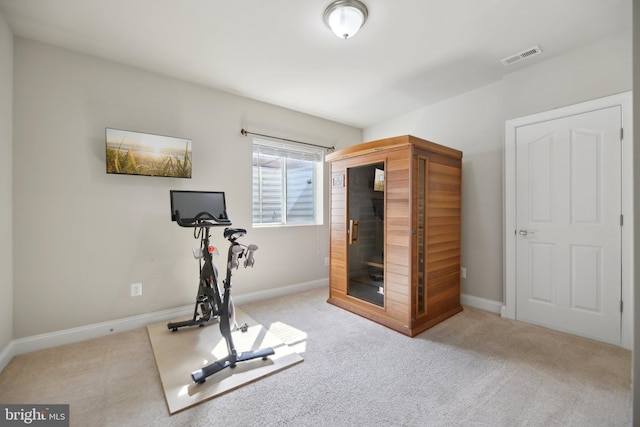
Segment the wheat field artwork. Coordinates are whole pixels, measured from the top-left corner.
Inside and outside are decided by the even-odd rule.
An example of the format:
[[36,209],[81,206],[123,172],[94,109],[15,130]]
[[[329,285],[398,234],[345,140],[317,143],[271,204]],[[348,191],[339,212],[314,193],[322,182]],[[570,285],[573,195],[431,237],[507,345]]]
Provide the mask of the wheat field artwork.
[[192,178],[192,164],[191,139],[171,137],[130,131],[110,128],[106,128],[106,157],[107,173],[186,178]]

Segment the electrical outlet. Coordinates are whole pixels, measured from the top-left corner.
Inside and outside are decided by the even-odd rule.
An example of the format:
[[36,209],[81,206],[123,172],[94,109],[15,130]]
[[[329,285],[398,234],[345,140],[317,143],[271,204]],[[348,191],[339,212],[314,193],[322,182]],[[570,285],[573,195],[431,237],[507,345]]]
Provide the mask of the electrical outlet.
[[329,266],[330,259],[329,257],[325,257],[324,265],[327,266]]
[[466,267],[462,267],[461,270],[461,277],[462,279],[466,279],[467,275],[467,271]]
[[132,283],[130,287],[131,296],[133,297],[142,295],[142,283]]

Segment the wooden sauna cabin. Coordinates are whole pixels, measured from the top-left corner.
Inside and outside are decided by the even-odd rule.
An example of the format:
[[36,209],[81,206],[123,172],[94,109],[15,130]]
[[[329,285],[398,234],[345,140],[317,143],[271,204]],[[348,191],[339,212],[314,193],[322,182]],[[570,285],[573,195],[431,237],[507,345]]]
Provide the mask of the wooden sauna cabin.
[[330,289],[328,302],[412,337],[463,310],[460,302],[461,206],[461,172],[462,152],[411,136],[407,135],[359,144],[328,154],[325,160],[331,164]]

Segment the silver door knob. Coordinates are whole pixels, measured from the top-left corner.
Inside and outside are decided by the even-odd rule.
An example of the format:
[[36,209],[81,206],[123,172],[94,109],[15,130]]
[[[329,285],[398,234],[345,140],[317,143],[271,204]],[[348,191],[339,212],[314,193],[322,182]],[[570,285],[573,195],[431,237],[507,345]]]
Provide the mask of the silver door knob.
[[534,233],[535,232],[528,230],[522,229],[518,231],[518,233],[519,235],[525,237],[531,234],[532,236]]

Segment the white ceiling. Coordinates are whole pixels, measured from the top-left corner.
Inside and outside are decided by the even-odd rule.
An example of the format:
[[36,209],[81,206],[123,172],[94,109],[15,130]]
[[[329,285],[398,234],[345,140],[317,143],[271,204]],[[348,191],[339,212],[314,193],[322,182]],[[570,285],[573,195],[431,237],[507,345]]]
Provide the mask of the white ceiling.
[[[0,0],[0,12],[16,35],[59,46],[351,125],[363,127],[403,114],[501,79],[504,75],[631,28],[631,0],[363,0],[369,10],[369,19],[353,39],[343,40],[333,35],[321,19],[329,0]],[[539,44],[544,53],[509,66],[502,65],[500,59]]]

